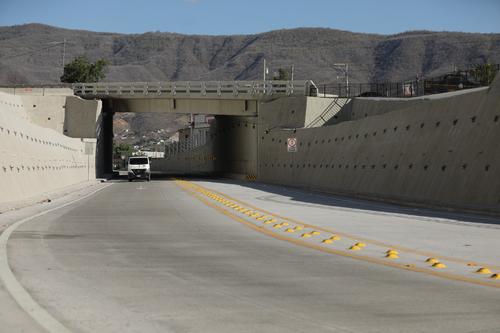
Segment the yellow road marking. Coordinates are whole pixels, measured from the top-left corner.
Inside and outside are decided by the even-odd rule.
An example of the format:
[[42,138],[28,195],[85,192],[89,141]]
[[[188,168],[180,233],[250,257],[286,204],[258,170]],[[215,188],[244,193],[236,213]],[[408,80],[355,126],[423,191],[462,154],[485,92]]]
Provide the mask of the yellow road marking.
[[[397,246],[374,240],[365,238],[364,237],[336,231],[332,229],[313,225],[301,222],[292,218],[282,216],[254,206],[252,205],[215,190],[210,190],[202,186],[203,185],[189,183],[204,190],[226,196],[229,199],[246,206],[253,210],[257,210],[265,214],[271,215],[277,218],[282,219],[301,225],[305,227],[339,235],[347,238],[354,239],[364,242],[364,243],[386,247],[402,251],[419,255],[430,257],[438,257],[446,261],[464,264],[469,264],[471,260],[467,260],[453,257],[445,256],[430,252],[409,248],[402,246]],[[492,264],[478,262],[474,262],[479,266],[486,266],[496,270],[500,270],[500,266]]]
[[[497,288],[500,288],[500,284],[489,280],[484,281],[470,278],[463,276],[429,269],[415,266],[410,264],[402,264],[377,258],[353,253],[335,249],[318,244],[312,243],[295,238],[291,238],[256,225],[247,221],[240,217],[205,199],[201,194],[197,192],[189,182],[185,181],[175,180],[176,184],[188,193],[192,195],[205,204],[211,207],[230,218],[254,230],[262,233],[274,238],[327,253],[337,254],[338,255],[395,268],[403,269],[409,271],[417,272],[448,279],[458,281],[479,285]],[[194,186],[198,186],[205,190],[210,191],[195,183]],[[191,185],[189,187],[184,183]],[[239,201],[232,198],[231,200]],[[252,207],[257,210],[259,208]],[[308,226],[306,223],[302,225]],[[370,241],[364,240],[368,243]],[[317,227],[315,229],[321,229]],[[268,212],[266,213],[273,215]],[[287,220],[292,221],[292,219]]]

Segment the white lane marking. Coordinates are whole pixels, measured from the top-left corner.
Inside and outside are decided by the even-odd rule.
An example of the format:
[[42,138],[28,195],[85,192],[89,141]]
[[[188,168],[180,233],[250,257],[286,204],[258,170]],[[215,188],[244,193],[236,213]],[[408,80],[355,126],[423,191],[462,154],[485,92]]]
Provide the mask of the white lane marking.
[[89,197],[113,184],[109,184],[86,195],[61,205],[36,214],[18,221],[8,227],[0,236],[0,280],[3,284],[8,292],[24,311],[30,315],[36,322],[48,332],[61,333],[72,332],[53,317],[33,299],[16,278],[9,265],[7,251],[7,244],[10,236],[19,226],[31,220],[62,208]]

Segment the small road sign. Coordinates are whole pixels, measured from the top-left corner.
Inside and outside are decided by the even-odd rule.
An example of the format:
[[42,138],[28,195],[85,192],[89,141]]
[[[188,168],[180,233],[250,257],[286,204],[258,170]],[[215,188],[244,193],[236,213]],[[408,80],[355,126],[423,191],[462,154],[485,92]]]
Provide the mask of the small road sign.
[[297,152],[297,138],[288,138],[287,141],[287,151],[290,152]]

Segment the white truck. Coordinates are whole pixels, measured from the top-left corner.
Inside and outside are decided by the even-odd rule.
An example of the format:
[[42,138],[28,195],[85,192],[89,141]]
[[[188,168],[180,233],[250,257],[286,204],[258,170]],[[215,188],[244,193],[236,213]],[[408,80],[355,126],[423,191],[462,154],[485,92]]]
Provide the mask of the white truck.
[[147,156],[134,156],[129,158],[128,163],[128,178],[129,182],[135,179],[144,179],[150,181],[151,177],[150,160]]

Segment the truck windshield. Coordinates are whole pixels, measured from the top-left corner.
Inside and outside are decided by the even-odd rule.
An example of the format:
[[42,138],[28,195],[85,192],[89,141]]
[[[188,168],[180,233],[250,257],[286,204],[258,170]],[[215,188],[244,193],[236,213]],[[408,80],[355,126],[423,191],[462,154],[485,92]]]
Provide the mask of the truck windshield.
[[132,158],[129,160],[129,164],[134,165],[148,164],[148,159],[146,158]]

